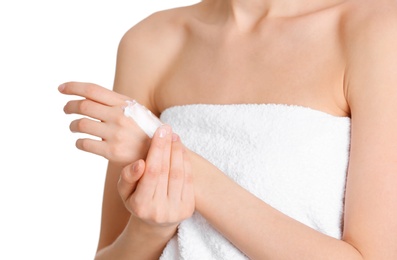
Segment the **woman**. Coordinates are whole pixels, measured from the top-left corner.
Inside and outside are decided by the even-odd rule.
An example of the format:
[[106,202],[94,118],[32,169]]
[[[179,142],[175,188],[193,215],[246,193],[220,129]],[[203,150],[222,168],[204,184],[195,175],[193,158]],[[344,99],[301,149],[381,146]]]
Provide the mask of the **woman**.
[[[103,156],[109,160],[104,195],[101,233],[96,259],[186,259],[302,259],[397,259],[397,116],[397,76],[395,72],[397,65],[397,2],[390,0],[379,1],[337,0],[302,0],[291,2],[268,0],[206,0],[194,5],[155,13],[130,29],[120,42],[113,93],[94,84],[71,82],[61,85],[61,93],[81,96],[86,99],[67,102],[65,112],[93,117],[72,121],[71,131],[91,134],[103,140],[79,139],[76,144],[79,149]],[[134,122],[123,115],[122,108],[127,100],[132,98],[144,105],[168,124],[159,128],[151,141]]]

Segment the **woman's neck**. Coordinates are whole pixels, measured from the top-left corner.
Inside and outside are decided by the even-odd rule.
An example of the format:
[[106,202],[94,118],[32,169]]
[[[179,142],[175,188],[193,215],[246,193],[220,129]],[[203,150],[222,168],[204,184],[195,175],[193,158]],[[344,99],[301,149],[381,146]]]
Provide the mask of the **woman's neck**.
[[203,4],[210,8],[208,9],[214,11],[218,17],[222,16],[225,20],[233,22],[236,25],[242,30],[247,31],[251,30],[257,26],[262,20],[273,18],[292,17],[314,12],[331,7],[346,1],[347,0],[292,0],[294,1],[288,0],[204,0]]

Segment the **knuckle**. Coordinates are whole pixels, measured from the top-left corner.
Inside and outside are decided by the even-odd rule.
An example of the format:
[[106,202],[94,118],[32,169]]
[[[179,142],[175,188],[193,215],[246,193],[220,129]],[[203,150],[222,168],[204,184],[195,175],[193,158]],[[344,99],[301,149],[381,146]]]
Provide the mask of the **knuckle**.
[[147,209],[144,204],[142,200],[139,196],[132,196],[130,199],[130,209],[131,213],[140,218],[147,218],[148,214]]
[[87,114],[89,112],[90,108],[90,103],[92,103],[88,100],[82,100],[81,102],[80,100],[78,107],[79,111],[83,114]]
[[160,169],[160,173],[163,174],[169,174],[169,165],[167,163],[163,163],[162,165],[161,163]]
[[144,208],[146,207],[140,206],[135,206],[131,207],[131,213],[138,217],[138,218],[143,219],[148,219],[148,214],[146,209]]
[[90,119],[84,118],[77,120],[76,123],[76,129],[74,129],[80,132],[83,132],[88,128],[89,120]]
[[126,126],[131,123],[131,119],[124,115],[125,114],[119,113],[118,115],[114,117],[114,120],[116,124],[122,126]]
[[126,132],[121,129],[116,129],[118,130],[115,130],[113,134],[113,138],[116,143],[121,143],[125,141],[127,137],[125,133]]
[[123,148],[118,145],[115,145],[108,148],[107,157],[110,158],[124,158],[126,154],[126,153]]
[[177,152],[181,154],[183,154],[183,147],[181,143],[182,142],[173,142],[172,145],[173,151]]
[[154,223],[161,224],[167,223],[169,218],[168,217],[166,213],[166,212],[163,211],[162,208],[158,207],[154,210],[150,220],[154,222]]
[[193,179],[193,175],[189,173],[190,174],[185,174],[184,176],[184,180],[186,184],[191,185],[193,185],[194,180]]
[[150,177],[155,177],[159,175],[160,171],[160,166],[159,168],[158,164],[154,163],[152,164],[147,166],[146,169],[146,174]]
[[87,84],[86,83],[85,88],[84,90],[86,95],[88,96],[92,96],[96,94],[97,90],[96,86],[93,84]]
[[136,154],[134,154],[134,151],[127,146],[120,144],[116,145],[110,145],[105,148],[105,158],[109,159],[109,160],[125,164],[129,164],[132,161],[136,160]]
[[165,146],[165,142],[162,140],[164,139],[154,138],[153,137],[151,145],[152,149],[158,150],[162,150]]
[[178,168],[176,169],[172,169],[169,173],[169,178],[173,180],[178,180],[182,178],[183,174],[183,170],[182,170]]

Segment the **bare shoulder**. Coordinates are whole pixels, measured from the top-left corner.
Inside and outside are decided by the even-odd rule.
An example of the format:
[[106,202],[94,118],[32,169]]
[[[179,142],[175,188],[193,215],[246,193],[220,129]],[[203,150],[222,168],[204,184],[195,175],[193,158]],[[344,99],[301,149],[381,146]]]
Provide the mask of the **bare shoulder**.
[[351,0],[347,2],[347,6],[342,25],[344,39],[348,50],[356,48],[349,48],[349,44],[352,47],[358,47],[355,45],[366,45],[369,47],[373,44],[379,43],[380,41],[397,37],[397,0]]
[[[348,101],[350,93],[360,93],[363,87],[372,88],[378,88],[380,81],[390,79],[390,75],[395,74],[392,70],[397,64],[397,54],[396,50],[397,42],[397,0],[351,0],[347,2],[342,24],[342,43],[344,47],[346,56],[346,73],[345,88]],[[376,80],[379,84],[374,84]],[[354,92],[353,88],[358,88]]]
[[145,45],[152,45],[152,47],[158,46],[163,43],[158,40],[173,40],[177,36],[182,36],[184,32],[185,27],[191,18],[192,11],[194,13],[195,6],[189,6],[185,7],[182,7],[158,11],[150,15],[141,21],[134,25],[131,29],[127,31],[123,38],[123,41],[144,42]]
[[157,112],[152,97],[156,87],[159,83],[166,75],[172,66],[172,63],[182,50],[188,33],[187,25],[194,19],[194,13],[196,9],[196,5],[192,5],[155,12],[133,26],[124,34],[120,41],[118,50],[114,90],[118,92],[138,100],[150,108],[153,112]]
[[383,20],[396,18],[397,8],[397,0],[349,0],[345,2],[347,7],[346,10],[347,20],[351,22],[360,22],[362,18],[369,21],[367,22],[379,21]]

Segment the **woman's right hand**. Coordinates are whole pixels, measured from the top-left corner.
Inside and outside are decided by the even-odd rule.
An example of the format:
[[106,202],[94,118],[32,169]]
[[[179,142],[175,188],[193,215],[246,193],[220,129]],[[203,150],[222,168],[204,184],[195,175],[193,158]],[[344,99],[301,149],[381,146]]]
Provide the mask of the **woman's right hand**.
[[132,99],[130,98],[92,83],[70,82],[61,85],[58,89],[62,94],[79,96],[84,98],[79,100],[71,100],[65,105],[64,110],[66,114],[78,114],[84,116],[71,122],[70,129],[73,132],[78,132],[98,137],[101,140],[97,140],[90,138],[81,138],[76,141],[76,147],[81,150],[102,156],[110,161],[124,166],[141,158],[145,158],[147,152],[150,144],[150,139],[139,127],[133,120],[125,116],[123,110],[123,106],[127,105],[126,100]]
[[193,214],[195,207],[195,201],[191,168],[190,162],[185,149],[178,136],[172,133],[171,127],[164,125],[158,129],[153,137],[146,160],[147,161],[139,160],[125,167],[122,172],[118,184],[118,191],[126,207],[131,214],[133,218],[139,219],[145,226],[156,228],[168,228],[174,232],[179,223],[183,220],[188,218]]

